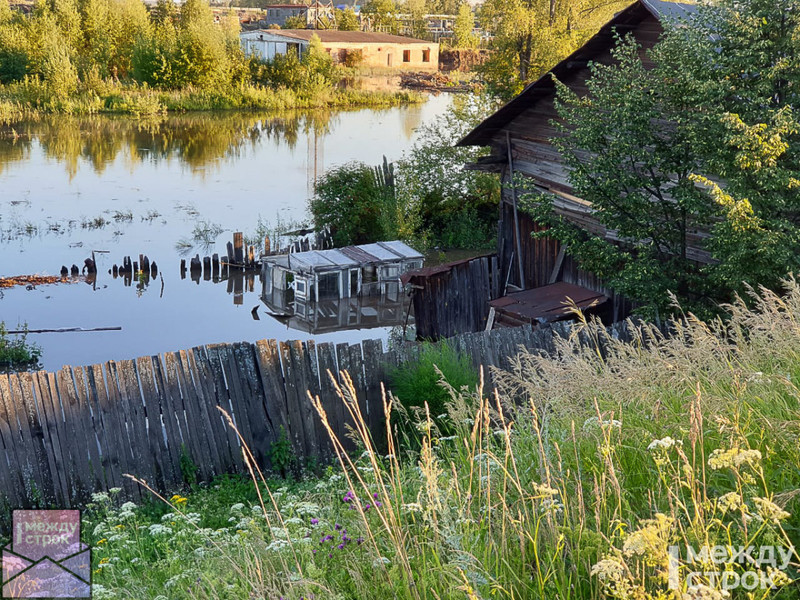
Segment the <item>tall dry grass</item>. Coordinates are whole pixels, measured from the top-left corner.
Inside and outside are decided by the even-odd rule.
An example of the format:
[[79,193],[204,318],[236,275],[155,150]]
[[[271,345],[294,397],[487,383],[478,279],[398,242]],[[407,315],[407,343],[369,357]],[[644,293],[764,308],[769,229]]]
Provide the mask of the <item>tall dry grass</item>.
[[[443,438],[429,412],[416,424],[422,437],[421,451],[411,454],[401,447],[391,422],[396,400],[388,390],[384,395],[386,453],[380,451],[361,414],[350,376],[328,374],[355,427],[350,434],[360,446],[360,454],[350,455],[330,427],[320,398],[310,397],[335,451],[337,466],[301,500],[319,507],[318,517],[309,521],[310,542],[296,533],[298,497],[274,493],[245,448],[245,456],[260,495],[259,525],[239,543],[226,543],[204,568],[235,568],[234,579],[251,598],[327,598],[490,599],[653,599],[792,598],[797,596],[798,496],[800,492],[800,391],[795,382],[800,381],[800,287],[791,279],[782,297],[763,289],[727,307],[728,320],[705,324],[687,314],[667,337],[647,324],[630,325],[634,342],[617,341],[599,323],[582,319],[568,338],[559,340],[555,357],[521,352],[510,371],[483,374],[476,389],[449,389],[448,418],[453,429]],[[727,585],[750,572],[770,586],[748,589]],[[209,583],[184,597],[231,598]],[[319,535],[329,530],[342,539],[340,551]],[[726,570],[728,581],[699,574]],[[750,547],[751,560],[741,560],[740,549]],[[702,547],[715,548],[718,554],[703,557]],[[777,565],[759,559],[776,557]],[[345,541],[358,535],[358,544]]]

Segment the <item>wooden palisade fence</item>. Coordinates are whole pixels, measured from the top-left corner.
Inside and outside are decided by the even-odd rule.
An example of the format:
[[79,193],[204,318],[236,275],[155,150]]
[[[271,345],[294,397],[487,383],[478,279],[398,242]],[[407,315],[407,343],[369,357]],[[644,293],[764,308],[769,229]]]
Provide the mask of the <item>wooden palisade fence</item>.
[[[387,370],[417,353],[417,346],[384,352],[381,340],[369,340],[360,345],[266,340],[255,342],[201,346],[189,350],[83,367],[66,367],[57,372],[0,374],[0,500],[12,508],[39,506],[75,507],[87,502],[93,492],[119,487],[133,500],[148,494],[123,474],[134,474],[161,491],[177,490],[191,472],[204,481],[222,473],[246,472],[239,440],[219,408],[229,413],[260,466],[269,467],[270,447],[285,433],[297,458],[332,459],[330,443],[307,396],[307,390],[320,397],[335,433],[342,439],[347,428],[346,408],[340,403],[328,373],[350,372],[356,388],[360,407],[375,435],[381,435],[384,419],[380,383],[386,379]],[[568,335],[569,324],[557,323],[550,327],[533,329],[529,326],[462,335],[450,342],[472,358],[475,365],[506,367],[521,347],[552,352],[554,335]]]

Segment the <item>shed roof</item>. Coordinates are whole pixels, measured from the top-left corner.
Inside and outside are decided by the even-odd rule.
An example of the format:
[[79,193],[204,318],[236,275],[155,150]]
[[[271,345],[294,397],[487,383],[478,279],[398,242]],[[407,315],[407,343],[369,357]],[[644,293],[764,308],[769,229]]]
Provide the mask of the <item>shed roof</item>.
[[350,43],[373,44],[433,44],[427,41],[409,37],[380,33],[357,31],[294,29],[286,29],[276,30],[265,29],[259,30],[272,36],[288,38],[298,41],[310,41],[312,36],[317,35],[323,43]]
[[361,266],[376,265],[388,262],[397,262],[409,259],[422,259],[423,255],[401,241],[396,240],[356,246],[349,246],[337,249],[319,250],[314,250],[283,255],[269,256],[263,260],[288,269],[315,272],[346,269]]
[[552,70],[530,84],[518,95],[482,122],[456,145],[461,146],[475,146],[488,145],[494,136],[510,122],[524,111],[533,107],[539,99],[549,96],[555,92],[554,78],[561,80],[577,65],[582,65],[615,43],[615,30],[633,27],[651,15],[660,21],[679,21],[688,19],[697,12],[698,5],[660,0],[638,0],[618,13],[582,46],[569,56],[554,66]]
[[406,259],[421,259],[425,257],[420,253],[401,241],[378,242],[379,245],[390,250],[396,254]]

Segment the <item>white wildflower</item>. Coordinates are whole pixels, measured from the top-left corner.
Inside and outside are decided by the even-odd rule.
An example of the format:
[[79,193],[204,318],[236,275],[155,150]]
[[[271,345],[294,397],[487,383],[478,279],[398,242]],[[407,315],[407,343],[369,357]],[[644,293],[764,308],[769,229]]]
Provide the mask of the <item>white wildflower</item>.
[[624,565],[619,560],[612,558],[605,558],[591,567],[591,575],[597,576],[602,582],[613,581],[621,581],[625,576],[626,570]]
[[149,535],[155,536],[168,535],[173,533],[173,531],[170,527],[159,524],[153,524],[148,527]]
[[723,600],[731,594],[725,590],[721,591],[702,584],[690,586],[682,596],[683,600]]
[[773,523],[777,523],[782,520],[789,518],[790,514],[772,501],[766,498],[758,497],[754,497],[753,501],[756,506],[759,515],[765,520]]
[[723,514],[729,511],[736,511],[741,509],[743,503],[741,495],[737,492],[729,492],[718,498],[717,505]]
[[654,451],[659,449],[663,450],[667,450],[673,447],[678,446],[678,447],[682,446],[682,441],[673,439],[670,435],[663,438],[655,440],[650,443],[647,448],[650,451]]

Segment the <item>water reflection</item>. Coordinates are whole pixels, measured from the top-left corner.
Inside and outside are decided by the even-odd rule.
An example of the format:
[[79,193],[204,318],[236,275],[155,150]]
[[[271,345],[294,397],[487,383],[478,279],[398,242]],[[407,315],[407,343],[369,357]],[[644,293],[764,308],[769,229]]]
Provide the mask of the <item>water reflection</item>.
[[280,140],[293,150],[301,136],[313,136],[317,144],[335,126],[340,114],[327,111],[276,113],[255,112],[201,113],[136,120],[132,118],[99,116],[80,118],[58,117],[0,127],[0,175],[8,165],[29,159],[34,144],[38,143],[45,157],[61,163],[72,178],[77,172],[81,161],[86,162],[98,174],[102,174],[118,157],[123,157],[131,170],[141,163],[168,161],[175,158],[193,171],[199,171],[238,159],[244,150],[255,147],[264,140]]

